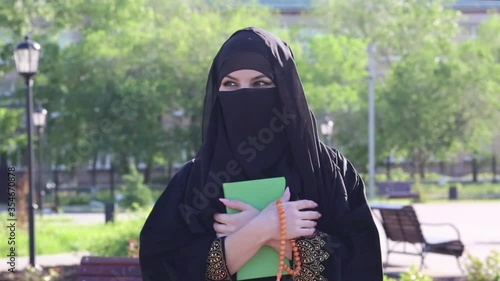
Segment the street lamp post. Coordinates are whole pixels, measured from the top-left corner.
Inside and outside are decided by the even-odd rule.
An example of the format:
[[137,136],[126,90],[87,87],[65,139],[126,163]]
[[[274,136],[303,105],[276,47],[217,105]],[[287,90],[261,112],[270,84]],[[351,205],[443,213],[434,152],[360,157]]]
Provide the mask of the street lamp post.
[[17,45],[14,51],[14,55],[17,72],[24,77],[27,89],[26,96],[26,124],[28,139],[28,166],[29,174],[28,178],[29,182],[28,210],[29,222],[29,263],[33,268],[35,265],[35,242],[34,219],[33,188],[34,173],[33,164],[34,155],[32,138],[33,134],[33,122],[32,118],[33,106],[33,97],[32,88],[34,81],[34,77],[37,73],[41,47],[38,43],[31,41],[26,36],[24,41]]
[[33,117],[33,122],[34,126],[37,130],[38,140],[38,169],[38,177],[37,181],[38,183],[38,187],[37,191],[39,208],[38,209],[41,216],[43,215],[43,202],[45,193],[45,189],[42,183],[42,164],[41,158],[42,154],[41,145],[41,140],[43,132],[46,122],[47,110],[43,108],[38,107],[36,111],[34,112]]
[[376,123],[375,122],[375,80],[376,78],[374,56],[376,49],[376,45],[372,43],[368,47],[369,67],[369,137],[368,141],[369,147],[369,182],[368,186],[369,190],[369,198],[374,200],[375,194],[375,187],[376,165],[375,156],[376,158],[375,127]]
[[332,120],[330,120],[327,118],[324,123],[320,124],[321,134],[325,137],[327,146],[331,146],[331,136],[333,135],[334,123]]

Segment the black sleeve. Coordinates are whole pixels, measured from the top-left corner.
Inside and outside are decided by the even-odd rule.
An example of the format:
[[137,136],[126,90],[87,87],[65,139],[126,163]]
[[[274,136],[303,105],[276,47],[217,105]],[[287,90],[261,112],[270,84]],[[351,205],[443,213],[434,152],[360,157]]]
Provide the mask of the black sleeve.
[[[213,270],[215,266],[225,266],[225,259],[222,263],[213,258],[212,254],[223,253],[223,248],[217,248],[223,244],[223,240],[210,235],[195,235],[190,232],[180,212],[180,207],[184,197],[184,192],[191,164],[188,163],[174,176],[163,193],[156,202],[143,227],[140,234],[140,246],[139,257],[143,281],[174,281],[197,280],[207,280],[209,270]],[[212,279],[216,280],[231,280],[229,279]]]
[[341,266],[342,270],[341,275],[344,281],[356,280],[379,281],[383,281],[383,268],[379,233],[366,197],[364,182],[351,163],[351,162],[344,158],[344,163],[341,175],[338,180],[343,179],[345,183],[347,194],[349,210],[338,222],[337,229],[333,234],[332,241],[341,241],[340,250]]
[[339,169],[334,182],[337,188],[342,187],[341,191],[337,190],[331,205],[339,206],[343,205],[343,211],[336,210],[339,214],[323,229],[319,228],[315,236],[298,239],[297,243],[299,248],[304,269],[301,274],[304,276],[295,280],[321,280],[354,281],[360,280],[369,281],[383,281],[383,269],[379,233],[374,221],[372,213],[365,195],[365,187],[361,178],[349,161],[340,155],[338,165]]

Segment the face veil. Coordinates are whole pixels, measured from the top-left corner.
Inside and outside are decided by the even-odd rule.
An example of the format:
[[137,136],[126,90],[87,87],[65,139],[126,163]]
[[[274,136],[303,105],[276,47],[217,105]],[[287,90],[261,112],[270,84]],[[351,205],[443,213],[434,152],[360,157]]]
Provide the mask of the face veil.
[[[196,233],[213,233],[213,214],[217,212],[225,212],[225,207],[217,199],[223,197],[222,186],[223,182],[247,180],[266,177],[285,176],[292,193],[292,199],[307,198],[313,200],[318,200],[327,196],[328,191],[325,187],[324,174],[334,171],[330,160],[320,168],[320,153],[327,149],[318,139],[315,119],[309,108],[291,50],[287,44],[274,35],[264,30],[256,28],[247,28],[235,32],[222,46],[212,64],[207,82],[203,111],[202,144],[194,161],[188,186],[185,195],[182,213],[192,231]],[[225,75],[240,69],[253,69],[261,72],[273,80],[276,87],[271,89],[242,89],[235,92],[219,92],[220,83]],[[249,162],[242,158],[241,147],[245,140],[260,133],[265,136],[266,122],[270,126],[283,127],[283,131],[275,132],[273,142],[264,146],[268,153],[259,153],[266,156]],[[262,119],[253,130],[241,131],[242,119],[249,118]],[[246,104],[255,111],[243,114],[234,114],[238,109],[245,108],[234,104]],[[281,123],[270,124],[273,117]],[[248,153],[247,158],[253,156]]]

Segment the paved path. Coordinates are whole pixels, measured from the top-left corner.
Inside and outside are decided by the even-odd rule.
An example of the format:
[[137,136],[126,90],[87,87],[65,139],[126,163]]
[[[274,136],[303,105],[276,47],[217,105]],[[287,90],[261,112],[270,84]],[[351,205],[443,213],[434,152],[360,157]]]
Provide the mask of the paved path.
[[[458,227],[467,251],[476,257],[485,258],[493,250],[500,250],[500,206],[500,202],[473,203],[469,202],[437,203],[414,204],[416,211],[421,222],[436,223],[453,223]],[[436,277],[451,276],[461,276],[460,271],[453,257],[430,254],[426,257],[427,268],[422,271]],[[42,256],[37,257],[36,262],[42,266],[79,264],[81,256],[87,253],[71,254],[65,254]],[[397,254],[390,254],[390,266],[385,269],[387,273],[401,272],[405,271],[413,264],[419,265],[420,257]],[[65,215],[82,224],[104,223],[104,214],[67,214]],[[384,262],[386,259],[386,239],[380,224],[378,224],[381,234],[382,249]],[[28,258],[18,258],[17,265],[18,269],[24,268],[28,263]],[[6,259],[0,259],[0,271],[5,271],[8,267]],[[423,229],[426,234],[438,235],[445,232],[428,229]],[[117,219],[126,215],[120,213]],[[447,234],[451,230],[444,229]]]

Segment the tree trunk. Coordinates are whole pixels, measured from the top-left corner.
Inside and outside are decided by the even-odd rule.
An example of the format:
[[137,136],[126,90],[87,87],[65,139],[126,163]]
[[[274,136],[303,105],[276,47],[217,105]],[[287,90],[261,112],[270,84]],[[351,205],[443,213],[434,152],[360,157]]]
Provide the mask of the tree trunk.
[[390,157],[386,157],[386,177],[389,182],[391,179],[391,166]]
[[112,202],[115,202],[115,191],[114,174],[114,165],[112,162],[110,165],[110,195]]
[[425,151],[422,149],[418,148],[414,150],[413,157],[413,161],[412,161],[414,173],[419,175],[420,179],[424,179],[426,175],[425,170],[427,161],[427,157]]
[[8,191],[8,185],[7,187],[8,179],[8,170],[7,159],[7,155],[5,152],[1,152],[0,155],[0,174],[1,172],[0,179],[0,184],[2,185],[1,189],[2,195],[0,195],[0,203],[7,204],[8,202],[8,195],[7,197]]
[[55,196],[54,201],[55,206],[54,207],[54,211],[58,212],[59,208],[60,208],[59,201],[59,175],[57,165],[56,166],[53,172],[54,174],[54,192]]
[[28,170],[22,174],[17,186],[16,194],[17,200],[17,210],[16,208],[17,216],[17,222],[22,228],[26,228],[28,225],[28,212],[29,214],[28,208],[30,208],[29,203],[29,174]]
[[419,172],[420,178],[421,179],[425,179],[426,175],[426,162],[425,160],[421,160],[419,164],[418,165]]
[[497,182],[496,176],[497,170],[497,168],[496,163],[497,165],[496,159],[496,155],[493,155],[492,160],[492,182],[495,183]]
[[98,156],[96,151],[93,156],[92,164],[91,177],[91,186],[94,187],[97,185],[96,178],[96,172],[97,174],[96,168],[97,160]]
[[444,161],[440,161],[439,166],[440,170],[440,174],[443,175],[445,174],[445,165]]
[[415,178],[417,168],[416,168],[417,166],[414,160],[410,162],[411,169],[410,170],[410,176],[413,181]]
[[151,156],[149,156],[147,160],[147,164],[144,173],[144,184],[145,184],[149,185],[151,182],[151,175],[153,163],[153,157]]
[[126,153],[120,153],[119,156],[119,163],[118,167],[119,171],[117,171],[121,174],[128,174],[130,171],[128,156]]
[[472,178],[473,182],[477,182],[478,178],[478,165],[477,160],[474,154],[472,161]]
[[92,161],[91,178],[91,198],[97,200],[98,196],[98,190],[96,177],[97,171],[96,167],[98,155],[97,151],[95,151],[93,157]]
[[[77,168],[76,166],[72,166],[70,169],[71,185],[78,187],[77,175],[76,174]],[[76,188],[76,194],[79,195],[79,188]]]

